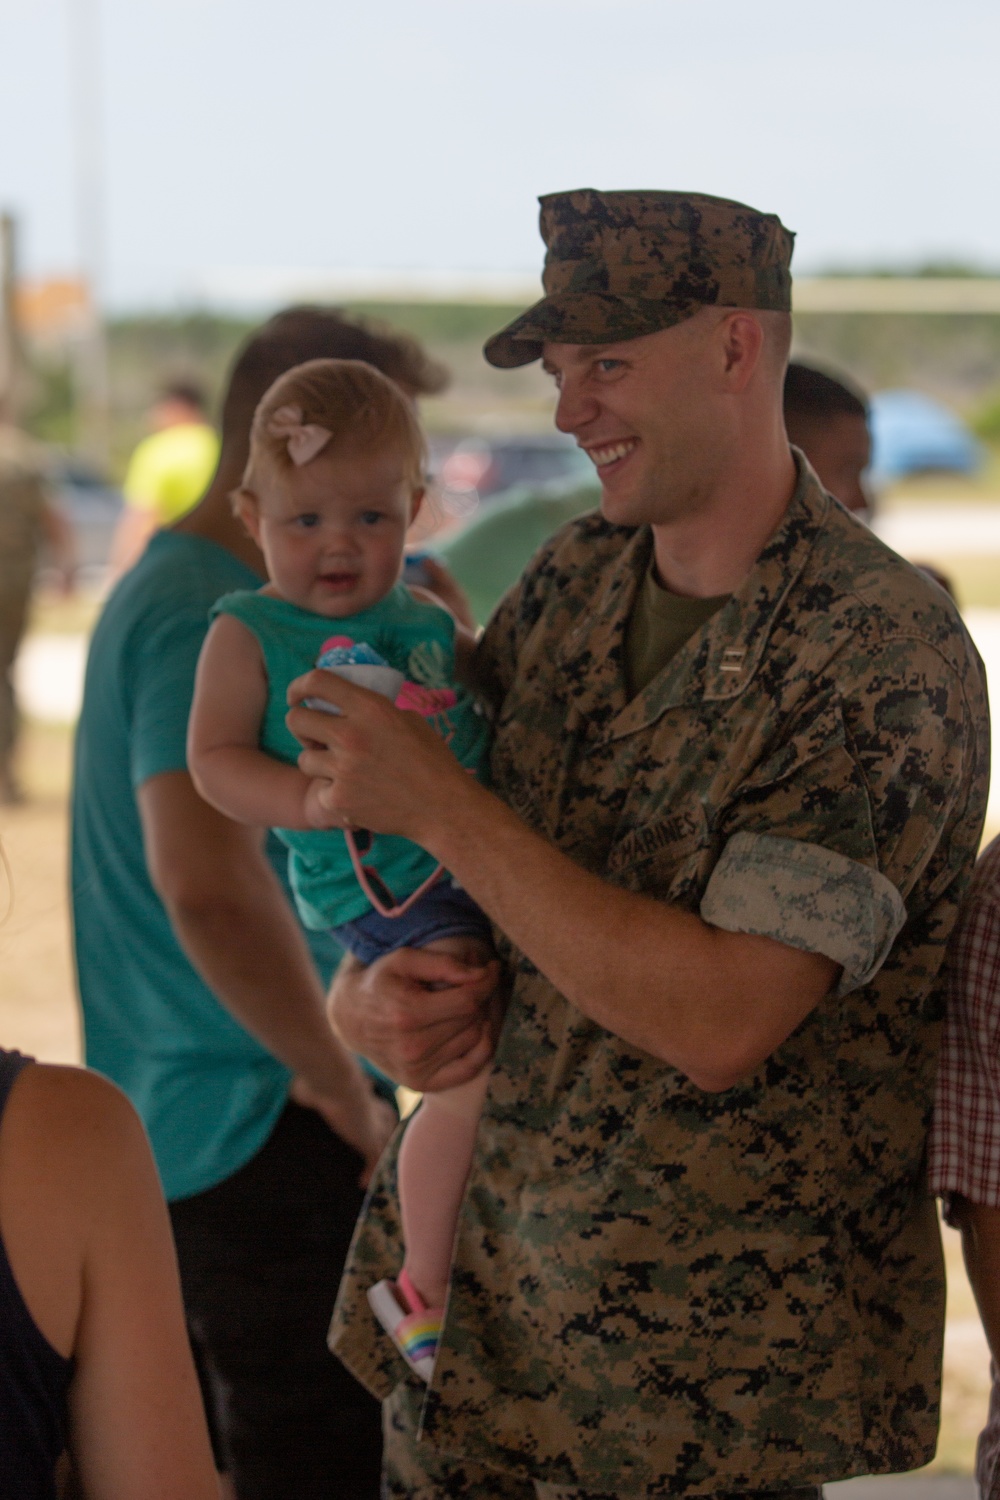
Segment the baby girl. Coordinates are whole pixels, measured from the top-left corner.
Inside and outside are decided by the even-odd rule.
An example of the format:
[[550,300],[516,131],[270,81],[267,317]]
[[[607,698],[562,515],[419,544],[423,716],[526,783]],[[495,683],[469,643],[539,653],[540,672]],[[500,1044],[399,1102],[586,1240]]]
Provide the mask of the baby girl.
[[[470,772],[481,772],[489,750],[488,724],[460,676],[472,642],[445,610],[400,582],[406,533],[423,499],[424,440],[412,408],[394,383],[357,360],[316,360],[289,370],[269,388],[254,416],[248,465],[233,505],[264,556],[270,581],[259,590],[229,594],[217,602],[199,665],[189,733],[189,767],[202,796],[234,820],[273,827],[289,849],[289,875],[300,915],[307,928],[328,928],[365,964],[401,946],[440,949],[474,966],[492,958],[491,931],[485,915],[424,850],[404,838],[331,828],[317,795],[323,784],[310,780],[296,765],[302,747],[285,726],[287,685],[316,663],[349,676],[427,718]],[[413,1369],[429,1380],[444,1308],[454,1236],[489,1068],[466,1085],[428,1096],[407,1126],[399,1157],[399,1187],[406,1249],[397,1281],[380,1283],[368,1292],[373,1310]]]

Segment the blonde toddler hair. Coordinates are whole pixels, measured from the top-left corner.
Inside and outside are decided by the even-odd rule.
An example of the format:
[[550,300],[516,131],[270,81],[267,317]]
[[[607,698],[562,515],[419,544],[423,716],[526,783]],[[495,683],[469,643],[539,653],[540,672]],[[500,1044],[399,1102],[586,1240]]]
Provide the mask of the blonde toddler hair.
[[395,383],[363,360],[315,359],[289,369],[271,384],[256,408],[251,428],[249,456],[240,489],[233,494],[234,503],[256,501],[258,483],[268,474],[290,472],[297,464],[291,455],[287,424],[283,429],[280,414],[287,408],[296,408],[303,426],[322,429],[330,435],[316,456],[353,451],[367,455],[379,450],[398,452],[406,464],[406,478],[416,492],[425,484],[426,446],[413,406]]

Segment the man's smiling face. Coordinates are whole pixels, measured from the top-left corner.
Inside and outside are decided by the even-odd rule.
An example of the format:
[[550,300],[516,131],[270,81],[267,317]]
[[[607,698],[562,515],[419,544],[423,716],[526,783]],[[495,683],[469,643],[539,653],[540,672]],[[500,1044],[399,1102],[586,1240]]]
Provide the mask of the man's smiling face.
[[697,508],[698,495],[713,468],[713,431],[718,431],[720,391],[716,377],[719,361],[714,334],[720,323],[719,310],[709,309],[670,328],[623,342],[595,345],[546,343],[542,363],[560,390],[555,422],[561,431],[572,434],[594,463],[602,485],[602,510],[610,521],[626,525],[667,523]]

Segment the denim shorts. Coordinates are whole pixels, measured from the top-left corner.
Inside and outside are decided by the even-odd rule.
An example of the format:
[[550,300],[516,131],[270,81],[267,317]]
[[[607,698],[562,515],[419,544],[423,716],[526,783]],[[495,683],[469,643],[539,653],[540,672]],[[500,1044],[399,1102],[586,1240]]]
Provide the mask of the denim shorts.
[[488,918],[466,892],[445,875],[427,890],[422,898],[400,916],[392,918],[384,917],[373,909],[359,918],[333,929],[333,936],[363,964],[368,965],[388,953],[404,947],[420,948],[442,938],[458,936],[472,936],[487,943],[492,942],[492,929]]

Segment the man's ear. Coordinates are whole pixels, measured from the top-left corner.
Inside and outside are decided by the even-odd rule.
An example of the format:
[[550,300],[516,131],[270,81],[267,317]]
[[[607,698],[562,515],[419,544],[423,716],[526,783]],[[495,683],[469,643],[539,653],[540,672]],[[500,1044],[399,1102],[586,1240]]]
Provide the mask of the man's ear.
[[742,392],[748,384],[759,364],[764,349],[765,335],[761,322],[749,311],[739,310],[726,317],[720,326],[720,333],[725,364],[724,372],[727,389],[733,394]]

